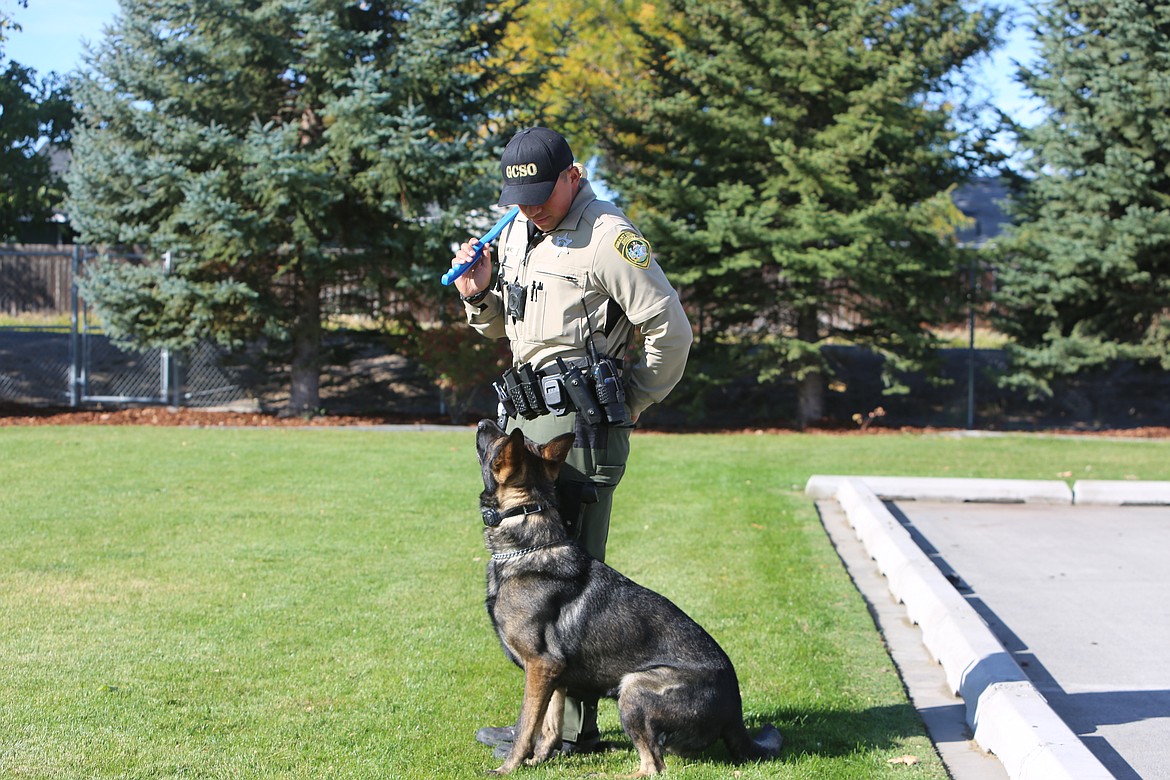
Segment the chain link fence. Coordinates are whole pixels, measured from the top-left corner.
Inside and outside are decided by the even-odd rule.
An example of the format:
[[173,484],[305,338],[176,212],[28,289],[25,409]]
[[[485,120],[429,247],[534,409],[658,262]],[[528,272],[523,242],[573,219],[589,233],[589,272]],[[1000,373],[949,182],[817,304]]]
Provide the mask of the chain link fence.
[[[224,363],[224,352],[208,342],[178,356],[165,350],[129,351],[116,346],[90,319],[89,312],[73,281],[92,253],[83,247],[0,246],[0,313],[8,324],[0,325],[0,400],[42,404],[77,406],[86,403],[151,403],[198,407],[220,407],[251,401],[237,373]],[[68,318],[68,326],[52,322]]]

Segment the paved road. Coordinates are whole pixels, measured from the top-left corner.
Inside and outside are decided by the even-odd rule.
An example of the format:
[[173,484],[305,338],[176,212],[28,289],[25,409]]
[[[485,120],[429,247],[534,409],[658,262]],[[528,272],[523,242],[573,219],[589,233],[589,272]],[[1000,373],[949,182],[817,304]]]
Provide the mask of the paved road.
[[[981,780],[1005,774],[1014,780],[1170,779],[1170,482],[1057,481],[813,476],[805,491],[817,499],[824,525],[856,583],[869,602],[912,698],[955,780]],[[1002,767],[996,776],[983,762],[991,750]]]
[[917,501],[896,503],[891,510],[982,617],[1061,718],[1117,779],[1170,779],[1170,507],[1114,507],[932,503]]

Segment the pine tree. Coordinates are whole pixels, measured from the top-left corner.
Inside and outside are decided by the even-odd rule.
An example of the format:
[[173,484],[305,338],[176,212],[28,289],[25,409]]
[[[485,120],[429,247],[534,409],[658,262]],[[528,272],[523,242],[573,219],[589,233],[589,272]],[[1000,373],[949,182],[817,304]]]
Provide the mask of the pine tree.
[[923,324],[943,320],[957,259],[949,238],[958,219],[947,189],[962,179],[969,142],[954,131],[951,108],[940,96],[964,62],[993,43],[997,12],[966,10],[959,2],[795,2],[791,0],[670,0],[660,18],[667,33],[647,39],[651,53],[634,112],[605,112],[616,119],[604,132],[607,177],[641,222],[665,268],[682,287],[689,304],[700,309],[703,350],[720,341],[763,381],[787,374],[800,382],[798,421],[803,425],[821,418],[827,365],[820,348],[829,340],[870,346],[885,354],[890,389],[898,389],[897,373],[921,362],[934,342]]
[[[323,289],[340,279],[434,280],[448,257],[450,237],[467,235],[452,222],[471,203],[491,202],[492,193],[480,185],[496,158],[495,116],[512,83],[487,64],[511,17],[489,0],[121,0],[121,13],[89,61],[90,73],[76,86],[81,115],[70,176],[71,215],[85,242],[133,247],[153,258],[146,269],[110,263],[96,267],[84,288],[114,336],[141,346],[185,347],[202,337],[234,345],[265,332],[290,344],[290,413],[318,409]],[[169,250],[174,262],[168,276],[157,258]]]
[[1040,46],[1038,67],[1020,72],[1023,83],[1046,104],[1047,119],[1021,134],[1020,145],[1026,152],[1027,191],[1018,208],[1019,225],[1003,243],[998,280],[998,327],[1013,337],[1013,373],[1005,383],[1028,389],[1035,397],[1052,395],[1053,380],[1124,358],[1170,366],[1170,126],[1170,3],[1133,0],[1104,4],[1054,0],[1039,9],[1034,31]]

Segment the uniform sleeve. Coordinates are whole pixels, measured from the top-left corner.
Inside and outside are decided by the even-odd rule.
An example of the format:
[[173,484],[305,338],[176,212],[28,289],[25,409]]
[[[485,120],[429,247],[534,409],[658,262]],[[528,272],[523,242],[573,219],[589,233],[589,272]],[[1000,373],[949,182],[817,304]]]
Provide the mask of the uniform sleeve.
[[645,339],[643,356],[632,368],[627,380],[627,402],[635,416],[666,397],[682,377],[693,338],[692,329],[678,296],[659,265],[651,256],[649,244],[627,225],[618,225],[605,233],[594,265],[599,279],[609,296],[620,305],[630,322],[640,328]]
[[506,337],[503,313],[502,294],[493,288],[479,304],[464,303],[468,325],[485,337],[491,339],[497,339]]
[[627,401],[635,418],[651,405],[664,399],[681,379],[693,339],[693,332],[678,297],[674,294],[662,312],[638,324],[645,338],[644,353],[641,359],[632,369],[627,388]]
[[[486,297],[478,304],[465,303],[465,311],[468,324],[479,333],[488,339],[498,339],[506,337],[504,316],[503,295],[497,287],[493,286]],[[502,263],[504,248],[507,244],[518,221],[514,221],[505,228],[497,244],[497,252],[499,256],[493,260],[497,263]]]

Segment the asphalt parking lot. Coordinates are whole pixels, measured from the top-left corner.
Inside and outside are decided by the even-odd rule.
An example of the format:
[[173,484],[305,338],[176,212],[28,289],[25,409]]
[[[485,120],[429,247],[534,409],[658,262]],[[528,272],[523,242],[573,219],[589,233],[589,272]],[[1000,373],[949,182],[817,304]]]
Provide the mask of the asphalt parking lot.
[[[946,682],[934,684],[961,706],[948,706],[937,690],[916,691],[910,679],[906,682],[953,776],[961,780],[991,777],[1170,778],[1170,484],[1129,485],[1129,498],[1086,484],[1082,503],[1061,499],[1060,483],[1040,486],[1032,497],[1021,483],[992,486],[977,480],[874,480],[858,501],[838,478],[813,478],[807,492],[823,500],[817,505],[843,560],[871,605],[904,678],[942,672]],[[910,640],[896,638],[899,611],[914,628]],[[991,750],[1002,767],[994,771],[985,761]],[[846,546],[855,542],[864,550],[850,559]],[[830,489],[813,486],[817,479],[837,480]],[[940,483],[963,482],[948,496]],[[904,648],[919,644],[918,658]]]

